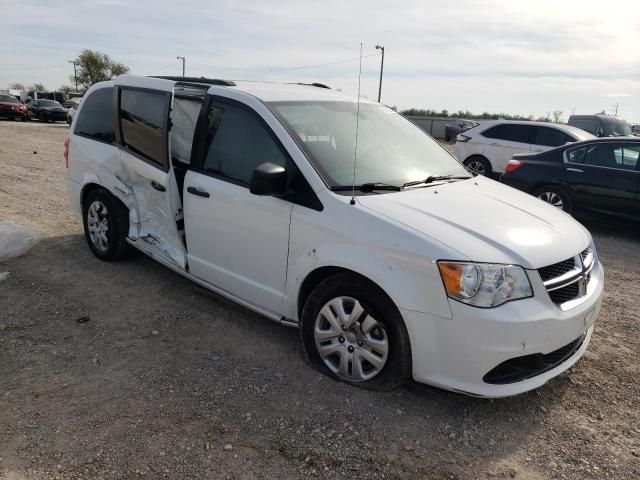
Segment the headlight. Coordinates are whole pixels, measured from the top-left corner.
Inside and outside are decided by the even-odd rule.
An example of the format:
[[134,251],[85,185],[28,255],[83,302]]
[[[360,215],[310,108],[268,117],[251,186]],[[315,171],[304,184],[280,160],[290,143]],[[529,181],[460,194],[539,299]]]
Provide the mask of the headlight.
[[442,261],[437,263],[448,296],[461,302],[480,307],[494,307],[509,301],[533,296],[531,285],[523,267],[510,265]]

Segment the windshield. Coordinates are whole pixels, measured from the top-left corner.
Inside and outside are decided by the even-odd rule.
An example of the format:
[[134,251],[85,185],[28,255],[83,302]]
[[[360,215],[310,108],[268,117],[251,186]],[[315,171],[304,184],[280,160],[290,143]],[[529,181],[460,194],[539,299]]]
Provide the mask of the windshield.
[[0,102],[11,103],[20,103],[16,98],[10,95],[0,95]]
[[45,100],[38,100],[38,105],[41,106],[50,107],[48,106],[62,107],[62,105],[58,102],[57,101],[44,99]]
[[[393,110],[381,104],[360,103],[356,176],[355,185],[374,183],[401,186],[407,182],[420,181],[432,176],[449,175],[469,175],[464,167],[450,154],[422,130]],[[273,102],[269,104],[273,112],[288,129],[294,133],[299,144],[325,181],[331,187],[350,186],[353,181],[354,157],[356,133],[356,103],[343,101],[331,102],[297,102]]]
[[631,129],[626,122],[618,122],[620,123],[603,124],[604,136],[624,136],[631,135]]

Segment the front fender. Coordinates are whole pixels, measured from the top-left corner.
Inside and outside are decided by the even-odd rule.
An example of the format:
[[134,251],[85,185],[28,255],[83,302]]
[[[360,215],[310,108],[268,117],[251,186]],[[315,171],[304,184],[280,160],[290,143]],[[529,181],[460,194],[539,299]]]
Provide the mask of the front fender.
[[355,243],[332,243],[320,241],[316,238],[315,242],[304,242],[310,247],[304,248],[291,248],[290,252],[284,310],[287,318],[300,320],[298,316],[299,307],[298,302],[300,288],[306,278],[317,269],[325,267],[336,267],[352,271],[369,279],[385,291],[398,308],[428,313],[450,319],[452,315],[436,263],[433,261],[408,255],[399,248],[393,251],[371,250]]

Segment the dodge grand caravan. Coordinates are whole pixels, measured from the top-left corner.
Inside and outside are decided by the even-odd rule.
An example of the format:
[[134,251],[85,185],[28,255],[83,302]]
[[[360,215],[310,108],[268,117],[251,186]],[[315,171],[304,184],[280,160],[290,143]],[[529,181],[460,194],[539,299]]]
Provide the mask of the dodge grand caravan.
[[601,304],[603,270],[589,232],[565,213],[530,196],[481,176],[472,176],[453,156],[401,115],[379,104],[353,99],[319,85],[239,83],[218,80],[122,76],[115,80],[96,84],[85,95],[65,143],[71,209],[82,218],[87,243],[98,259],[122,259],[133,246],[180,274],[275,321],[299,328],[304,350],[312,365],[338,380],[373,389],[390,389],[410,379],[467,394],[490,397],[510,396],[538,387],[574,364],[587,348]]

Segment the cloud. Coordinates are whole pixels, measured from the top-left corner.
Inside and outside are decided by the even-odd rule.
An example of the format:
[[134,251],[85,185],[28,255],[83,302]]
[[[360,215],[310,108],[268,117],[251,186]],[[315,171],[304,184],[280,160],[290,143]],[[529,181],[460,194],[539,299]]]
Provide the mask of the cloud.
[[[399,106],[437,107],[497,110],[513,113],[530,113],[532,109],[574,108],[590,112],[604,109],[602,92],[632,92],[640,89],[640,1],[620,0],[614,9],[602,9],[599,1],[575,1],[540,0],[533,2],[457,0],[453,2],[414,0],[391,2],[376,0],[325,0],[321,3],[289,0],[199,0],[177,3],[173,0],[88,0],[80,3],[69,0],[24,0],[4,3],[0,47],[3,67],[0,71],[0,85],[15,81],[30,83],[40,81],[53,88],[67,82],[72,69],[67,62],[85,48],[100,50],[129,66],[135,74],[180,74],[181,66],[175,55],[185,55],[188,74],[240,79],[280,81],[320,81],[356,93],[358,59],[337,63],[333,62],[357,57],[361,40],[366,54],[374,53],[376,43],[386,46],[383,100]],[[371,98],[376,98],[380,58],[374,55],[363,60],[363,92]],[[623,114],[640,119],[640,101],[637,96],[626,99]],[[301,66],[310,68],[281,70]]]
[[608,93],[603,96],[607,97],[632,97],[632,94],[628,93]]

